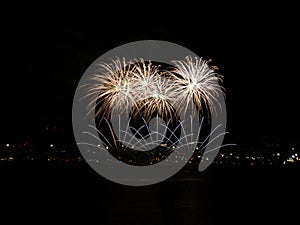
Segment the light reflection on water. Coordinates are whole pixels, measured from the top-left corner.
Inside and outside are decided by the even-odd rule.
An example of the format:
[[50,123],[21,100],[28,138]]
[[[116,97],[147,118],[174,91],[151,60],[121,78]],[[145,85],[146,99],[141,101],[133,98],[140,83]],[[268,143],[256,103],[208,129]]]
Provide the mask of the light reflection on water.
[[182,172],[163,182],[153,185],[141,187],[124,186],[103,179],[97,174],[88,169],[53,168],[53,170],[43,171],[34,169],[19,171],[12,173],[7,170],[1,170],[2,180],[0,190],[3,194],[1,199],[2,209],[1,214],[9,218],[10,222],[25,221],[47,221],[53,223],[73,224],[140,225],[163,225],[167,224],[174,225],[185,225],[204,224],[208,225],[219,224],[268,224],[275,222],[280,219],[284,219],[288,223],[293,223],[296,219],[290,215],[296,215],[298,207],[293,206],[295,202],[299,202],[300,198],[298,194],[300,188],[299,171],[261,170],[225,170],[205,171],[201,173],[187,171]]

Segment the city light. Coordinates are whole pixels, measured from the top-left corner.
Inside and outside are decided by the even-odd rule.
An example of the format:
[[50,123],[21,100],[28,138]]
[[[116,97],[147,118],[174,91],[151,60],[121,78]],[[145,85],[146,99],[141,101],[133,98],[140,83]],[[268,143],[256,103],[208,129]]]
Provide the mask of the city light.
[[[264,166],[277,166],[281,165],[285,167],[300,165],[300,148],[296,145],[291,146],[273,143],[261,143],[256,145],[248,145],[232,148],[222,147],[219,155],[215,158],[209,158],[200,151],[201,146],[196,147],[195,155],[189,159],[182,155],[180,156],[176,156],[172,159],[164,155],[162,150],[154,153],[152,157],[147,158],[144,162],[149,165],[157,163],[165,160],[174,163],[179,163],[186,162],[190,168],[198,165],[201,159],[207,161],[212,160],[215,166],[247,166],[251,167]],[[60,139],[62,133],[57,133],[57,139],[53,133],[39,143],[33,142],[29,139],[11,142],[7,141],[0,145],[5,148],[0,148],[0,162],[4,161],[12,163],[25,162],[32,162],[43,161],[49,163],[84,163],[85,161],[81,156],[76,144],[68,141],[65,142]],[[137,155],[139,151],[138,146],[135,146],[135,152],[129,154],[125,161],[123,155],[114,156],[118,159],[131,164],[140,163],[138,160],[145,160]],[[102,144],[96,144],[94,150],[92,147],[86,151],[92,155],[97,154],[97,151]],[[115,149],[109,146],[104,146],[108,154]],[[127,148],[124,144],[120,143],[122,151],[126,152]],[[170,146],[171,150],[176,151],[177,149],[176,145]],[[160,144],[164,146],[165,142]],[[120,155],[122,152],[119,153],[113,152]]]

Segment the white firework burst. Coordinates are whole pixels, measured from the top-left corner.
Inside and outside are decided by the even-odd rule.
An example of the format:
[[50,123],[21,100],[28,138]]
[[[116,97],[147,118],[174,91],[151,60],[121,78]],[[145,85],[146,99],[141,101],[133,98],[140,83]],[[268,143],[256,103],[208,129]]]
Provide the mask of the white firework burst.
[[136,63],[135,69],[133,72],[134,76],[132,80],[132,85],[134,88],[134,92],[137,94],[136,97],[138,109],[134,111],[138,113],[147,120],[156,113],[164,118],[172,117],[173,112],[172,103],[174,100],[174,88],[171,81],[166,78],[167,71],[160,71],[160,66],[153,65],[151,61],[146,63],[142,58],[140,61]]
[[134,64],[130,61],[126,62],[124,57],[122,61],[118,58],[116,60],[112,60],[112,63],[103,63],[99,64],[100,69],[99,72],[91,77],[93,84],[88,87],[86,97],[93,96],[93,97],[88,107],[90,107],[89,113],[95,109],[98,105],[102,105],[95,113],[96,117],[99,116],[109,118],[109,116],[112,112],[112,110],[117,110],[118,113],[120,113],[127,109],[136,104],[136,93],[133,89],[131,80],[133,77],[133,71],[135,68]]
[[132,86],[134,87],[134,91],[138,94],[138,99],[141,100],[147,98],[156,87],[157,85],[157,77],[162,75],[158,68],[161,66],[157,66],[153,65],[151,61],[150,61],[146,64],[144,60],[140,58],[140,61],[136,61],[135,67],[133,73]]
[[171,102],[174,96],[173,87],[167,79],[163,75],[165,72],[160,71],[158,66],[153,65],[150,61],[145,63],[144,59],[128,61],[117,59],[112,61],[112,63],[103,63],[99,64],[100,70],[90,78],[94,83],[88,86],[86,97],[93,96],[88,106],[90,109],[88,113],[91,113],[98,105],[100,106],[95,113],[95,117],[101,117],[100,121],[104,118],[109,118],[115,109],[117,114],[125,111],[130,112],[133,117],[138,114],[146,118],[150,118],[156,110],[159,115],[171,116],[172,107]]
[[173,117],[174,116],[174,112],[173,103],[175,100],[175,89],[171,81],[163,76],[156,76],[153,80],[153,84],[149,86],[147,96],[142,102],[143,102],[143,107],[144,109],[142,114],[141,114],[144,118],[148,119],[156,113],[159,116],[164,119],[169,119]]
[[86,96],[84,97],[93,97],[89,105],[90,109],[88,113],[92,112],[99,105],[95,114],[96,117],[109,118],[114,109],[117,113],[121,113],[125,111],[131,112],[131,116],[139,115],[147,119],[154,115],[155,113],[164,118],[171,118],[175,115],[173,105],[177,109],[182,109],[185,114],[189,105],[196,106],[199,112],[207,108],[211,111],[215,108],[214,101],[217,101],[218,94],[223,93],[223,87],[220,86],[219,81],[222,81],[222,77],[216,73],[216,67],[209,66],[207,61],[200,58],[188,56],[183,60],[177,60],[170,62],[174,65],[174,69],[170,71],[162,71],[159,66],[153,65],[150,61],[146,62],[142,59],[138,60],[136,59],[129,61],[121,60],[118,58],[110,63],[103,63],[99,64],[100,69],[99,72],[91,77],[93,84],[89,85]]
[[184,60],[175,60],[171,62],[175,67],[172,71],[177,98],[175,104],[180,106],[176,108],[181,108],[185,112],[189,104],[190,105],[196,105],[200,113],[207,107],[210,111],[215,110],[215,106],[214,101],[218,102],[217,98],[219,94],[223,94],[224,88],[218,83],[222,80],[222,76],[216,73],[217,67],[207,65],[209,62],[200,58],[195,57],[194,60],[191,56],[187,56]]

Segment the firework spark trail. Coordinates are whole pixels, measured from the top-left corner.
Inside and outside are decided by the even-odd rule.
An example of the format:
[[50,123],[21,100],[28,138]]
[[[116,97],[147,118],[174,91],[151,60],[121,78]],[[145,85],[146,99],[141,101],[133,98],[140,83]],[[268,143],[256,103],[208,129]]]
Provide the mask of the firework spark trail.
[[[115,149],[114,148],[110,143],[106,137],[100,130],[95,127],[91,125],[88,126],[91,127],[96,130],[98,134],[100,134],[101,137],[104,138],[104,139],[106,142],[111,148],[111,149]],[[89,134],[93,136],[95,136],[89,133],[91,132],[86,132],[84,133]],[[99,143],[102,143],[100,139],[96,139],[99,140]]]
[[132,90],[131,80],[133,76],[133,71],[135,68],[134,64],[130,61],[126,62],[124,58],[121,62],[121,60],[117,58],[116,60],[112,60],[112,63],[103,63],[99,64],[99,72],[91,77],[91,81],[94,83],[88,87],[86,97],[92,96],[93,97],[91,101],[88,106],[90,109],[88,114],[92,112],[98,105],[102,105],[95,113],[96,118],[100,116],[108,118],[111,113],[113,109],[120,113],[125,110],[136,104],[136,100],[135,91]]
[[[167,131],[172,132],[170,136],[174,136],[177,140],[172,141],[170,137],[167,137],[162,134],[158,133],[162,138],[166,138],[166,142],[170,143],[169,145],[164,147],[164,153],[167,154],[174,151],[184,157],[185,156],[186,146],[193,145],[195,142],[188,141],[188,137],[196,135],[193,133],[183,131],[185,135],[178,138],[175,134],[176,130],[183,125],[184,121],[180,121],[176,128],[172,130],[166,125],[161,123],[160,126],[163,126],[165,129],[164,135]],[[143,136],[139,132],[136,128],[136,131],[142,138],[139,143],[133,142],[131,137],[130,141],[122,140],[118,140],[119,142],[124,144],[128,146],[135,146],[134,149],[139,148],[143,148],[142,152],[143,151],[147,154],[150,149],[148,145],[156,143],[140,143],[142,142],[146,142]],[[196,143],[199,147],[199,153],[206,148],[206,146],[212,143],[222,136],[229,132],[222,132],[214,138],[204,145],[211,135],[216,132],[222,126],[220,125],[214,129],[205,137],[203,141],[198,140]],[[88,143],[82,142],[76,144],[84,144],[89,145],[101,150],[107,151],[109,149],[102,147],[102,143],[99,137],[97,137],[90,132],[84,132],[82,133],[90,135],[94,138],[99,141],[99,145],[95,145]],[[111,150],[117,150],[109,142],[106,138],[104,134],[95,127],[91,125],[88,126],[99,132],[100,136],[105,139]],[[229,143],[213,148],[208,151],[203,152],[202,156],[223,147],[230,146],[236,146],[236,144]],[[134,128],[128,125],[126,131],[120,130],[124,133],[133,137],[131,133],[127,131]],[[201,121],[201,125],[197,133],[198,138],[200,135],[204,118],[203,117]],[[149,130],[151,130],[146,123],[141,127],[145,127]],[[106,120],[106,121],[110,127],[110,123]],[[152,133],[156,133],[153,130]],[[127,153],[133,153],[132,151]],[[152,142],[157,142],[156,140]]]
[[114,109],[119,113],[126,111],[131,111],[132,116],[139,114],[148,121],[155,112],[162,118],[170,118],[174,116],[174,105],[186,112],[188,105],[196,105],[201,113],[206,107],[211,111],[215,109],[214,100],[218,103],[217,98],[220,93],[223,93],[223,88],[219,83],[223,78],[215,72],[216,67],[209,66],[207,61],[198,58],[186,57],[186,61],[172,61],[174,68],[172,71],[160,71],[158,66],[153,65],[151,62],[146,63],[143,59],[130,61],[126,62],[124,58],[122,61],[118,58],[110,63],[105,63],[99,64],[101,70],[90,79],[96,83],[89,86],[87,95],[84,97],[93,96],[92,100],[88,106],[90,109],[88,113],[91,113],[98,105],[103,104],[95,114],[96,116],[109,117]]
[[155,66],[150,62],[146,64],[144,60],[140,58],[140,61],[135,60],[136,62],[134,70],[132,74],[133,74],[132,85],[134,87],[134,91],[139,94],[136,96],[140,99],[144,99],[149,97],[149,93],[150,95],[154,89],[155,91],[157,84],[157,77],[161,75],[161,73],[159,70],[159,66]]
[[165,78],[166,71],[160,71],[158,66],[153,65],[151,62],[146,63],[143,59],[130,61],[126,62],[124,58],[121,62],[118,58],[110,63],[102,63],[98,65],[100,68],[98,73],[93,75],[90,79],[92,84],[88,86],[86,97],[93,96],[88,106],[89,109],[88,114],[90,113],[101,104],[101,106],[95,113],[95,117],[108,118],[115,109],[117,113],[121,113],[125,111],[130,111],[133,117],[138,114],[148,120],[155,112],[166,119],[174,113],[172,106],[172,102],[174,102],[175,90],[171,82]]
[[138,108],[144,110],[138,111],[142,114],[139,115],[149,121],[155,112],[158,115],[163,118],[170,118],[174,113],[172,102],[174,102],[175,90],[170,80],[165,78],[168,73],[165,71],[159,71],[160,66],[154,66],[150,61],[147,65],[142,58],[138,64],[137,62],[134,72],[133,71],[134,77],[133,82],[134,90],[137,94],[139,103]]
[[[148,126],[147,125],[147,130],[149,134],[150,138],[150,143],[156,143],[152,141],[154,140],[153,139],[151,133],[150,135],[150,130]],[[146,120],[142,117],[142,119],[144,123],[144,124],[148,125],[147,124]],[[156,141],[158,140],[157,138]]]
[[[143,138],[134,144],[145,150],[149,150],[148,145],[152,144],[155,145],[158,139],[154,141],[147,124],[154,114],[164,119],[168,119],[176,117],[182,113],[186,114],[189,105],[196,106],[200,115],[205,108],[211,111],[215,110],[214,102],[218,103],[217,98],[224,90],[218,81],[222,81],[222,77],[215,72],[217,68],[208,65],[208,62],[200,58],[188,56],[183,60],[175,60],[171,62],[173,66],[171,71],[164,71],[160,70],[160,66],[156,66],[150,62],[145,62],[144,59],[127,61],[118,59],[114,60],[110,63],[103,63],[99,64],[100,70],[90,78],[92,84],[87,84],[88,87],[86,97],[91,97],[91,101],[88,106],[90,114],[94,110],[101,104],[95,112],[95,116],[105,120],[108,125],[113,138],[115,147],[118,148],[117,143],[110,125],[109,121],[114,112],[118,114],[120,119],[120,113],[124,112],[130,112],[132,117],[139,116],[143,119],[145,126],[135,129],[129,125],[131,118],[130,116],[126,130],[121,130],[119,124],[119,138],[120,132],[125,134],[124,140],[118,140],[118,142],[131,145],[135,135],[138,134]],[[168,139],[174,145],[177,143],[182,144],[182,147],[196,143],[188,140],[190,136],[191,141],[196,134],[189,133],[182,127],[183,136],[174,142]],[[204,143],[219,126],[202,142],[197,141],[197,144],[201,144],[200,148],[203,149],[212,142],[225,134],[220,134],[203,147]],[[149,134],[144,137],[140,134],[140,130],[146,126]],[[151,131],[152,134],[156,134],[164,137],[159,132]],[[129,133],[129,128],[135,130],[135,134]],[[183,110],[178,114],[173,108]],[[171,133],[173,136],[177,128],[174,132],[164,125]],[[126,142],[126,135],[130,135],[130,140]],[[203,120],[203,116],[198,134],[199,136]],[[150,137],[150,144],[145,140]],[[103,138],[104,134],[97,130]],[[181,125],[185,121],[180,121]],[[169,147],[169,150],[174,150]],[[191,125],[191,131],[193,126]]]
[[173,104],[172,104],[175,100],[176,93],[174,91],[174,87],[171,82],[167,79],[161,76],[157,76],[155,80],[155,87],[153,84],[151,92],[149,92],[148,98],[145,99],[144,104],[146,107],[146,109],[142,115],[143,116],[144,116],[146,120],[149,120],[154,113],[155,113],[160,117],[164,119],[169,119],[173,117],[175,112],[174,111]]
[[176,87],[177,96],[176,104],[186,112],[187,106],[194,103],[198,108],[200,112],[207,108],[211,111],[215,110],[215,106],[213,103],[214,99],[218,103],[217,98],[219,94],[223,94],[223,87],[220,86],[219,81],[222,81],[222,77],[215,72],[218,67],[209,66],[207,61],[206,61],[201,58],[199,60],[196,56],[194,59],[189,55],[184,61],[180,61],[176,60],[172,61],[174,68],[172,71],[173,75],[174,83]]
[[[136,129],[132,127],[130,128],[132,129],[136,132],[134,133],[129,141],[130,144],[131,142],[137,134],[141,137],[143,137],[137,142],[134,143],[136,144],[132,146],[135,146],[140,143],[141,139],[142,140],[144,141],[146,137],[143,136],[140,132],[140,130],[144,128],[146,126],[145,125],[141,126],[139,129]],[[151,149],[146,149],[149,150]]]
[[210,133],[211,134],[207,135],[207,137],[203,140],[201,145],[200,148],[201,148],[204,143],[210,138],[213,133],[217,131],[218,128],[222,126],[220,123],[219,125],[214,128]]

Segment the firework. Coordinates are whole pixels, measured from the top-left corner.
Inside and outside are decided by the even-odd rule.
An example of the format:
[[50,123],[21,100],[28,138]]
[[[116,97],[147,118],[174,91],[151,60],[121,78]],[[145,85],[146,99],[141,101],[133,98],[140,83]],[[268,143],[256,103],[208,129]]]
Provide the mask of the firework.
[[134,73],[133,86],[135,87],[134,90],[137,94],[138,106],[138,110],[135,110],[135,112],[139,112],[139,115],[146,119],[148,121],[155,113],[161,117],[166,119],[171,117],[174,113],[172,105],[172,102],[174,102],[175,90],[170,80],[166,78],[168,72],[160,70],[160,66],[156,66],[149,62],[146,64],[142,58],[135,68]]
[[194,59],[190,56],[185,58],[185,61],[178,61],[176,60],[172,61],[174,68],[172,71],[174,82],[176,88],[177,98],[175,103],[180,107],[176,107],[185,111],[188,105],[194,105],[194,103],[200,112],[207,108],[211,111],[215,109],[214,99],[218,102],[216,97],[221,93],[223,93],[223,88],[219,85],[219,81],[222,81],[222,77],[216,73],[217,67],[209,66],[207,61],[206,61],[201,58],[199,60],[196,56]]
[[[226,111],[223,90],[219,83],[221,77],[216,72],[216,68],[209,66],[207,61],[203,60],[190,51],[178,45],[162,41],[152,40],[126,44],[105,53],[89,66],[80,81],[73,100],[72,118],[74,135],[77,143],[81,145],[80,150],[84,158],[93,169],[104,177],[122,184],[138,186],[157,183],[173,175],[191,161],[196,150],[204,156],[199,165],[199,171],[205,169],[213,160],[222,144],[226,126]],[[125,56],[130,58],[115,58],[109,61],[112,54]],[[185,51],[189,57],[181,58]],[[205,127],[201,130],[203,120]],[[209,113],[207,118],[205,112]],[[221,116],[217,117],[220,112]]]
[[143,110],[141,115],[147,120],[148,120],[155,114],[159,116],[164,119],[171,119],[174,115],[174,109],[172,105],[175,100],[175,89],[170,80],[169,80],[162,76],[159,76],[154,79],[155,85],[150,86],[149,90],[148,97],[143,100],[143,108],[145,108],[145,110]]
[[[163,117],[171,116],[173,110],[171,102],[173,102],[175,94],[174,89],[170,82],[164,76],[165,71],[160,71],[158,66],[153,65],[150,61],[146,63],[143,59],[130,61],[126,62],[124,58],[121,62],[118,58],[109,64],[105,63],[99,64],[100,68],[99,72],[91,77],[91,80],[95,82],[88,87],[87,94],[85,97],[92,96],[93,97],[88,107],[92,107],[88,113],[89,113],[97,108],[95,113],[96,117],[108,118],[115,109],[117,113],[121,113],[127,111],[131,112],[132,116],[136,116],[137,114],[149,120],[152,115],[156,113]],[[101,105],[101,107],[96,107]]]
[[165,79],[165,72],[160,70],[160,66],[153,65],[151,61],[145,63],[144,59],[140,59],[140,61],[136,63],[135,69],[133,72],[134,76],[132,80],[132,84],[136,93],[137,105],[138,109],[133,111],[139,113],[140,116],[145,118],[147,121],[156,113],[162,117],[167,117],[172,115],[172,109],[171,102],[173,101],[173,97],[172,90],[174,90],[170,84],[169,80]]
[[157,82],[157,77],[161,75],[161,73],[159,70],[160,66],[154,66],[150,60],[146,65],[145,60],[141,59],[140,60],[140,61],[135,60],[136,62],[133,72],[133,77],[132,81],[136,92],[139,93],[139,96],[141,99],[149,97],[148,96],[157,85],[156,80]]
[[143,59],[128,61],[117,59],[108,64],[104,63],[100,64],[100,72],[92,76],[93,84],[89,86],[87,96],[94,96],[88,107],[96,106],[90,109],[89,113],[99,105],[95,113],[96,117],[108,118],[115,109],[117,113],[121,113],[125,111],[130,112],[132,116],[139,115],[149,121],[154,114],[156,114],[165,119],[169,119],[176,115],[173,106],[181,110],[186,114],[188,105],[197,107],[199,113],[205,109],[214,110],[215,106],[212,102],[217,101],[218,94],[223,93],[223,89],[218,82],[222,81],[222,77],[216,73],[216,67],[209,66],[207,61],[197,57],[193,58],[189,56],[182,61],[176,60],[171,62],[174,66],[172,70],[168,71],[161,70],[159,66],[153,65],[150,61],[146,63]]
[[87,93],[88,94],[84,97],[93,96],[93,97],[88,107],[90,107],[89,113],[95,109],[98,105],[102,105],[100,106],[95,113],[96,117],[102,116],[104,118],[109,118],[109,116],[112,112],[112,110],[116,110],[119,114],[123,111],[136,103],[136,91],[133,90],[133,86],[131,81],[133,77],[133,71],[135,68],[134,64],[130,61],[126,63],[125,59],[121,60],[117,58],[116,60],[112,60],[112,63],[103,63],[99,64],[100,69],[99,72],[91,77],[91,81],[94,83],[88,87]]

